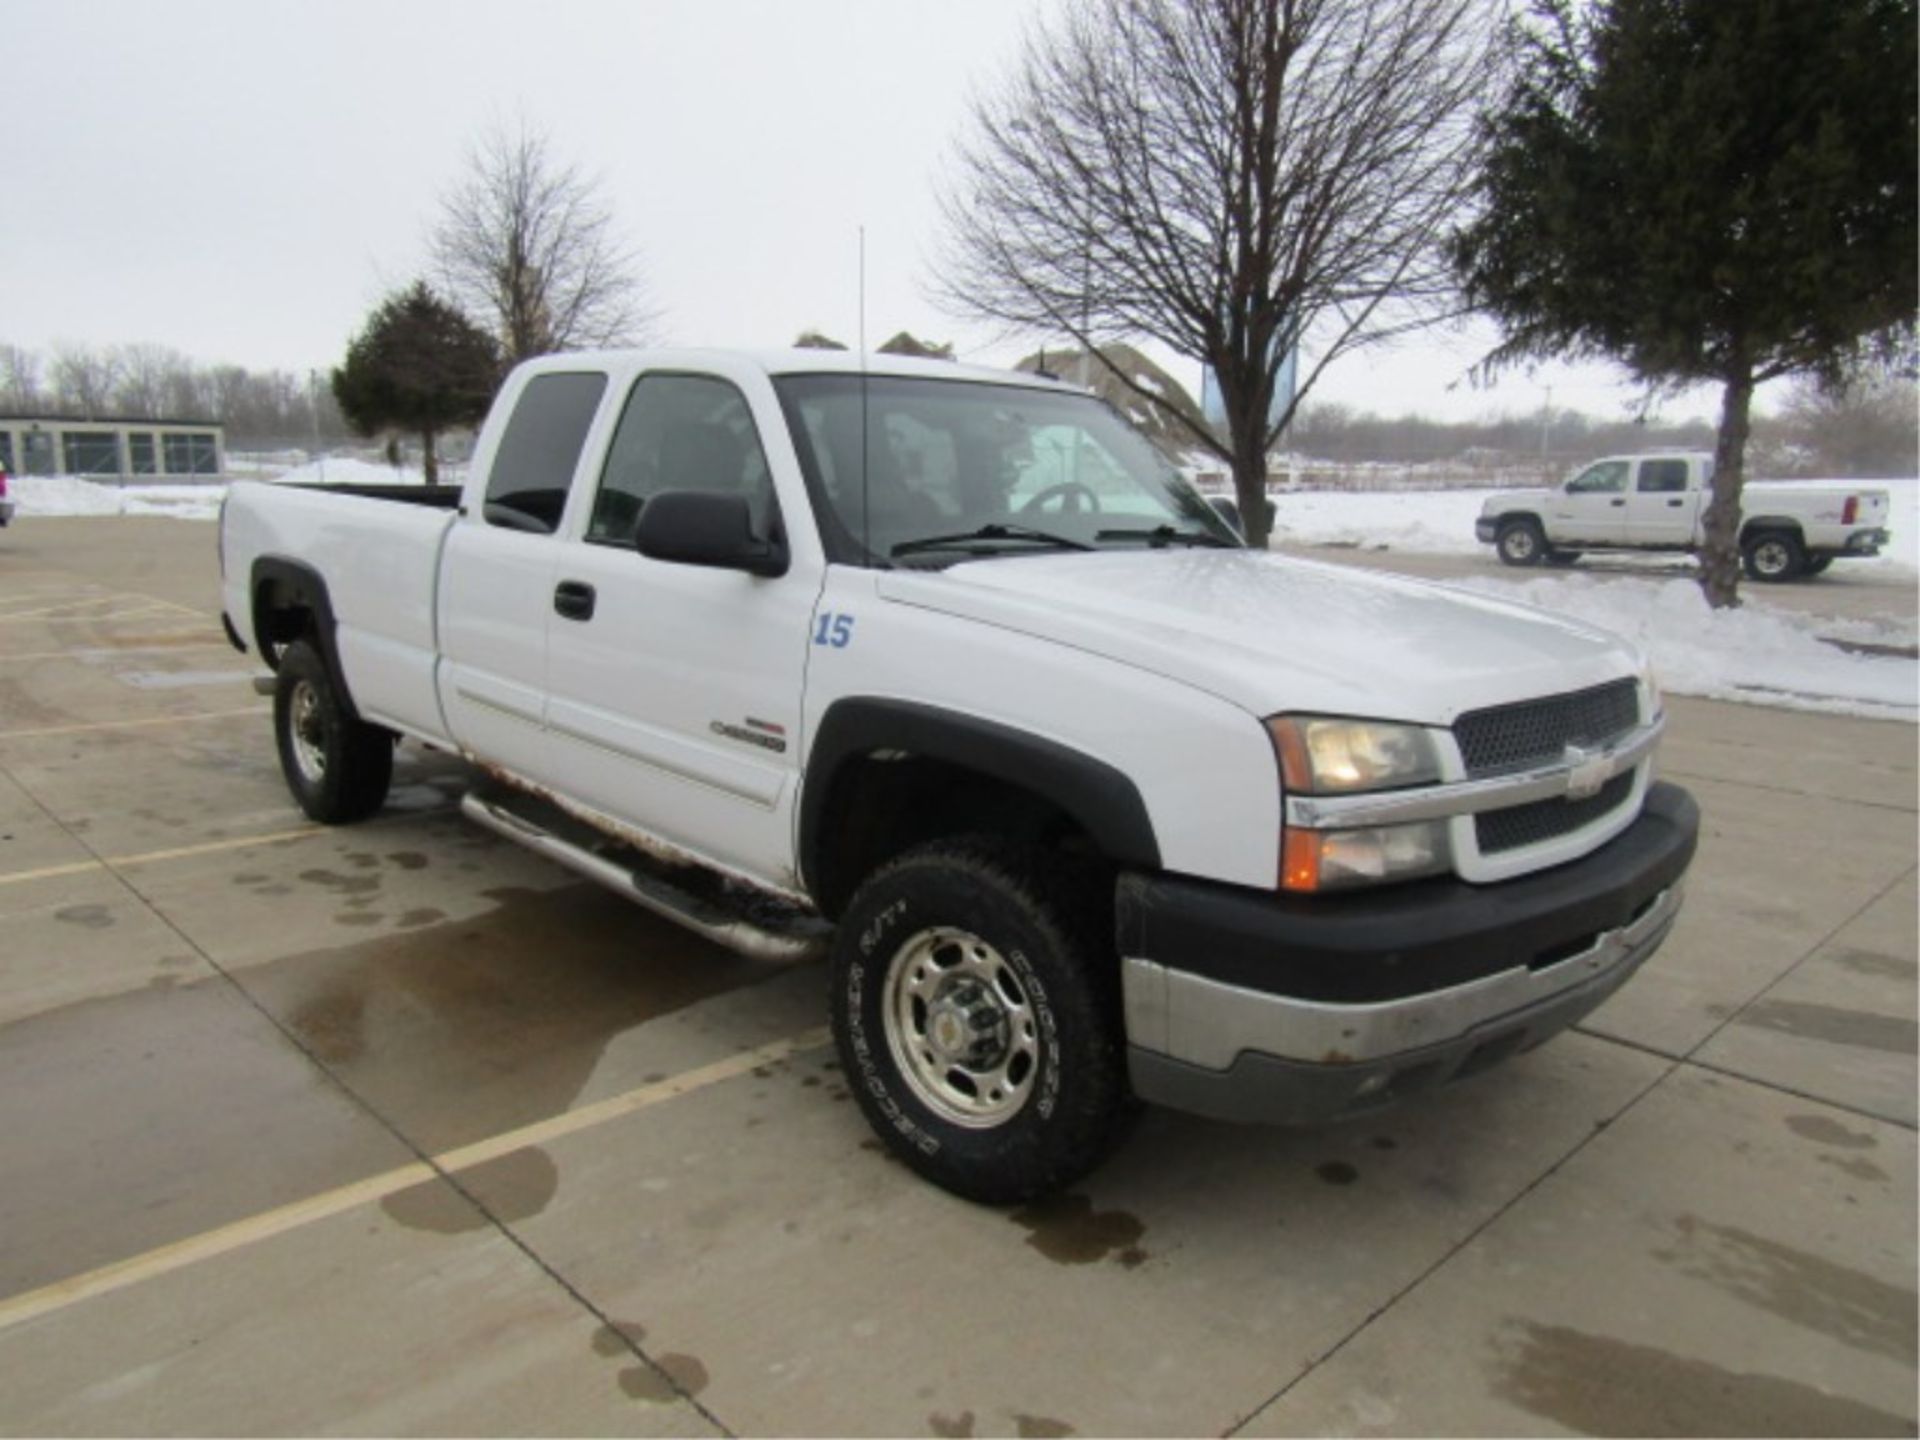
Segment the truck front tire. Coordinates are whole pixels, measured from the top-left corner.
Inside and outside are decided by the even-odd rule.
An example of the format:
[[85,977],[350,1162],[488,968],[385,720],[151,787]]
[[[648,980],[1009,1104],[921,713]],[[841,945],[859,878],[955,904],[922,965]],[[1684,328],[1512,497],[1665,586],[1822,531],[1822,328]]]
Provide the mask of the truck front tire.
[[832,1025],[843,1069],[867,1119],[891,1151],[920,1175],[962,1197],[987,1204],[1020,1203],[1062,1189],[1095,1168],[1119,1141],[1134,1110],[1127,1086],[1117,963],[1110,940],[1111,898],[1038,850],[990,839],[931,841],[880,867],[857,891],[840,921],[832,955]]
[[1546,552],[1546,540],[1538,521],[1529,517],[1504,521],[1497,532],[1496,549],[1502,562],[1511,566],[1528,567],[1539,564]]
[[326,824],[350,823],[371,816],[383,806],[391,782],[394,736],[387,730],[350,717],[323,657],[308,640],[292,642],[280,659],[274,697],[274,726],[281,767],[289,788],[302,810],[313,820]]

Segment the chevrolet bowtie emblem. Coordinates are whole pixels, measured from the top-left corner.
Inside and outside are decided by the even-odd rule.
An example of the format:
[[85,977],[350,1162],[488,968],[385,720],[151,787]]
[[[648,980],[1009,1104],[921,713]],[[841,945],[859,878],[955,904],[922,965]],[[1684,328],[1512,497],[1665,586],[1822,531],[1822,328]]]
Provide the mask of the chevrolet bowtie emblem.
[[1570,801],[1589,798],[1598,792],[1611,777],[1614,769],[1613,760],[1609,754],[1590,751],[1571,744],[1565,747],[1563,759],[1569,767],[1566,798]]

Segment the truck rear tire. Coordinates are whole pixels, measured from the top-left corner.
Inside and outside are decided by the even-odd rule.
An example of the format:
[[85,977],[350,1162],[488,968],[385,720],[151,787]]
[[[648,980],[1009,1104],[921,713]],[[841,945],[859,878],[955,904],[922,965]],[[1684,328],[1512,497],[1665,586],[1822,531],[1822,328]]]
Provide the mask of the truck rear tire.
[[1764,583],[1779,583],[1798,578],[1806,568],[1806,554],[1799,538],[1790,532],[1776,530],[1760,532],[1749,537],[1742,544],[1742,554],[1745,571],[1749,578]]
[[1529,517],[1503,522],[1497,532],[1496,549],[1502,562],[1511,566],[1528,567],[1539,564],[1547,549],[1545,537],[1538,521]]
[[293,642],[280,658],[274,697],[274,728],[283,775],[296,801],[310,818],[324,824],[351,823],[376,813],[384,803],[391,782],[394,737],[390,731],[352,718],[343,704],[327,664],[310,641]]
[[957,1195],[986,1204],[1020,1203],[1059,1190],[1093,1170],[1120,1141],[1135,1108],[1128,1091],[1116,955],[1111,944],[1110,897],[1037,849],[989,839],[953,839],[923,844],[881,867],[857,891],[839,923],[832,956],[832,1026],[844,1070],[867,1119],[889,1150],[919,1174]]

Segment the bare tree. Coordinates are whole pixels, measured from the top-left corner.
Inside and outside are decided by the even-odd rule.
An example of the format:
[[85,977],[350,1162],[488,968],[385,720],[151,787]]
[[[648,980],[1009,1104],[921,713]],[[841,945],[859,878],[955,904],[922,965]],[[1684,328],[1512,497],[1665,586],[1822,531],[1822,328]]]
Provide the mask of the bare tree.
[[113,351],[65,344],[53,347],[50,377],[56,406],[61,413],[90,419],[110,413],[113,394],[119,377],[119,359]]
[[190,362],[179,353],[160,345],[138,343],[117,347],[116,352],[118,370],[113,405],[117,412],[128,417],[155,419],[168,415],[167,401],[170,376],[192,369]]
[[37,353],[15,344],[0,344],[0,407],[16,415],[37,413],[46,403],[47,398],[41,388],[41,361]]
[[[1499,64],[1498,29],[1482,0],[1073,0],[1057,25],[1036,34],[1009,86],[978,104],[943,204],[948,232],[937,288],[952,309],[1030,333],[1067,333],[1098,356],[1097,334],[1153,338],[1212,367],[1220,388],[1227,432],[1220,436],[1143,390],[1191,435],[1194,444],[1230,463],[1252,544],[1266,542],[1266,454],[1327,367],[1340,356],[1433,322],[1454,294],[1438,239],[1458,217],[1478,142],[1471,109]],[[1297,345],[1304,353],[1295,394],[1273,414],[1279,369]]]
[[546,137],[520,124],[511,130],[498,125],[484,134],[469,155],[466,175],[443,200],[441,217],[432,239],[434,259],[447,293],[496,331],[507,364],[553,351],[634,342],[644,337],[656,318],[646,299],[634,256],[619,245],[599,184],[553,158]]

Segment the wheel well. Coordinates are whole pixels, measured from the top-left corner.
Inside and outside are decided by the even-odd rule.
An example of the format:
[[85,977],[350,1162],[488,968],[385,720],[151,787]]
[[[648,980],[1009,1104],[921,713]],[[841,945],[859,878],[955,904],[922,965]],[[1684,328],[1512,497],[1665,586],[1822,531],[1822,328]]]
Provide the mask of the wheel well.
[[1789,536],[1804,545],[1804,531],[1799,521],[1788,517],[1761,516],[1743,521],[1737,543],[1742,547],[1763,534],[1781,534]]
[[865,877],[890,858],[929,840],[961,835],[994,835],[1086,857],[1099,857],[1101,850],[1090,834],[1060,806],[1020,786],[957,763],[894,751],[880,751],[843,762],[833,777],[825,803],[826,812],[836,818],[831,841],[821,846],[808,881],[814,900],[827,915],[837,917]]
[[1531,512],[1505,512],[1495,520],[1496,530],[1503,529],[1511,525],[1524,522],[1533,524],[1538,528],[1541,524],[1539,517]]
[[256,562],[251,577],[254,635],[264,663],[277,672],[284,647],[302,639],[309,640],[319,652],[333,682],[339,702],[356,723],[360,718],[346,683],[336,644],[336,624],[324,579],[309,566],[289,560],[265,556]]

